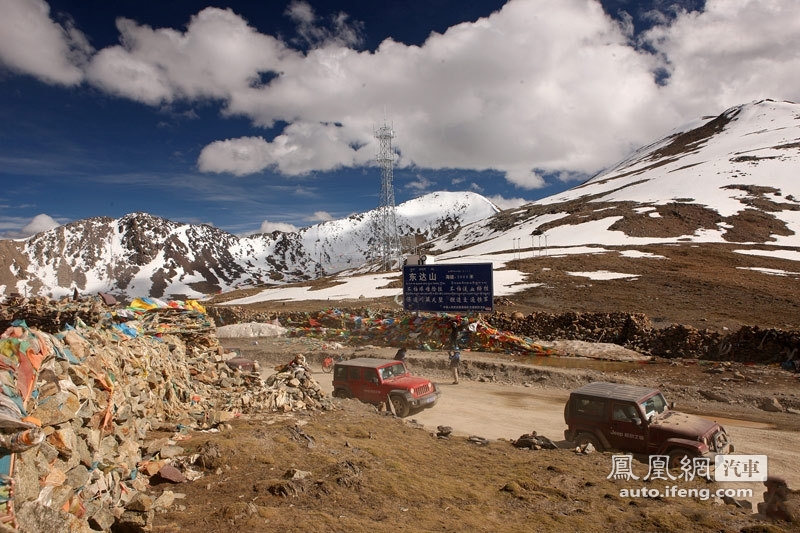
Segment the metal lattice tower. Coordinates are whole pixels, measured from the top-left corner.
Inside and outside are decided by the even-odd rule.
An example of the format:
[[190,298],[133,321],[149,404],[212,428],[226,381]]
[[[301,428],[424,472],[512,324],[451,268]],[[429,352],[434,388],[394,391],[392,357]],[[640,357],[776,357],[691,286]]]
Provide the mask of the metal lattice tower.
[[392,128],[385,123],[375,131],[375,136],[379,141],[379,149],[376,159],[381,168],[382,174],[380,204],[378,210],[378,232],[380,240],[380,253],[383,269],[390,270],[400,267],[400,243],[396,220],[396,212],[393,183],[393,165],[395,157],[392,144],[395,134]]

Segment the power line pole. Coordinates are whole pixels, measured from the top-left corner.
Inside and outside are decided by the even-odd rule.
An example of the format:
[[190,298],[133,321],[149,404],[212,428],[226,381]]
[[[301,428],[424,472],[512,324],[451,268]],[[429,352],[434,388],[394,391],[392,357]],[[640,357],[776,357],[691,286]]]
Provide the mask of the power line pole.
[[396,132],[385,121],[383,125],[375,131],[375,136],[379,141],[379,151],[376,159],[380,166],[382,172],[380,204],[378,210],[378,231],[380,242],[380,253],[383,269],[388,271],[398,267],[402,264],[400,260],[400,243],[396,220],[396,210],[393,185],[393,165],[395,157],[392,142]]

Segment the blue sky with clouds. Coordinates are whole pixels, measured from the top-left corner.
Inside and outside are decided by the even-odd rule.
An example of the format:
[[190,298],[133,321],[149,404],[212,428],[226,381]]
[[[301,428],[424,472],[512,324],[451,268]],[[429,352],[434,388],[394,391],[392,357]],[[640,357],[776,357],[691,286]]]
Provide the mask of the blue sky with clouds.
[[376,208],[381,191],[374,130],[387,118],[396,130],[395,196],[397,203],[435,190],[473,190],[506,208],[550,195],[577,184],[640,147],[701,116],[719,114],[728,107],[763,98],[798,101],[800,87],[800,3],[795,0],[622,0],[400,1],[224,1],[212,4],[190,0],[134,1],[0,0],[0,196],[0,236],[19,237],[73,220],[142,211],[180,222],[207,223],[237,234],[295,228]]

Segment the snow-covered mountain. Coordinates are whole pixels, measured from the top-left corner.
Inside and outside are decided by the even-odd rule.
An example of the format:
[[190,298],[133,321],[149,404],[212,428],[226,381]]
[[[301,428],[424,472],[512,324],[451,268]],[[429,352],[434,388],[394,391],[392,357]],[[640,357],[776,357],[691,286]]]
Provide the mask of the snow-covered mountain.
[[800,104],[764,100],[731,108],[717,117],[708,117],[688,125],[659,141],[638,150],[625,160],[572,189],[463,227],[458,234],[434,240],[433,251],[445,254],[442,259],[456,259],[460,256],[478,256],[521,248],[556,247],[563,251],[571,248],[676,243],[736,243],[756,254],[780,254],[790,259],[800,260]]
[[[302,281],[371,263],[380,248],[377,243],[377,210],[339,220],[321,223],[292,233],[277,232],[238,237],[207,225],[180,224],[144,213],[133,213],[118,219],[100,217],[77,221],[21,240],[0,240],[0,296],[12,293],[58,297],[71,294],[75,289],[83,293],[108,292],[128,298],[142,296],[181,298],[196,298],[237,287]],[[484,197],[470,192],[437,192],[397,205],[396,217],[400,235],[416,235],[419,242],[427,241],[499,212],[498,208]]]
[[[438,254],[436,261],[492,261],[498,265],[545,247],[564,253],[579,253],[617,246],[621,253],[634,254],[640,245],[687,243],[735,243],[742,253],[777,256],[800,261],[800,104],[766,100],[733,107],[719,116],[702,118],[639,150],[620,163],[567,191],[502,213],[484,197],[471,193],[433,193],[397,206],[397,222],[401,235],[415,235],[429,253]],[[301,281],[339,272],[344,276],[375,270],[378,250],[377,210],[305,228],[297,232],[237,237],[209,226],[178,224],[139,212],[119,219],[97,218],[78,221],[21,241],[0,241],[0,294],[19,293],[58,296],[70,294],[74,288],[87,293],[103,291],[125,296],[198,297],[238,287]],[[507,290],[520,290],[523,286],[509,278]],[[496,289],[502,286],[501,275],[509,273],[496,271]],[[382,276],[376,283],[389,283]]]

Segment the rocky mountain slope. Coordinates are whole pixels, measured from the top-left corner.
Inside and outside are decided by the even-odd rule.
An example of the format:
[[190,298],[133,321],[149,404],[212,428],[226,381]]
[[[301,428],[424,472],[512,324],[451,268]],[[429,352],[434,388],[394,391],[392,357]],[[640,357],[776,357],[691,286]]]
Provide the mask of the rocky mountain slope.
[[[239,237],[206,225],[180,224],[144,213],[133,213],[118,219],[100,217],[77,221],[20,241],[0,241],[0,294],[45,295],[55,297],[71,294],[76,288],[79,292],[108,292],[128,298],[143,296],[179,298],[196,298],[237,287],[307,280],[370,262],[377,252],[377,209],[343,219],[317,224],[292,233],[277,232]],[[423,242],[455,230],[462,226],[498,213],[498,208],[482,196],[468,192],[437,192],[397,205],[397,223],[401,235],[412,235]]]

